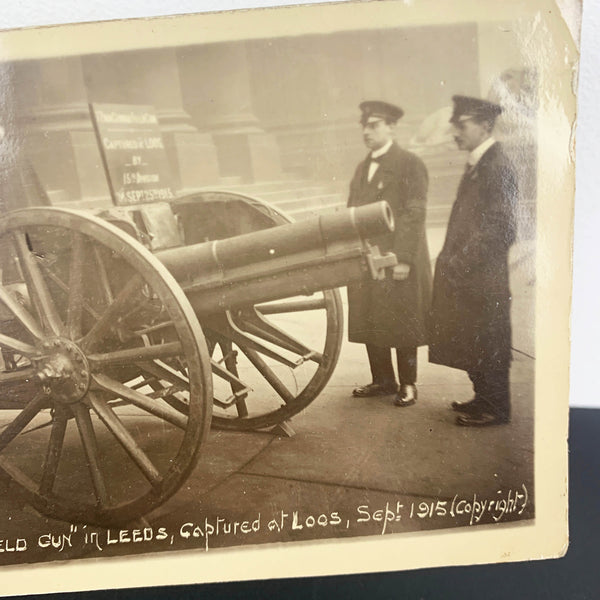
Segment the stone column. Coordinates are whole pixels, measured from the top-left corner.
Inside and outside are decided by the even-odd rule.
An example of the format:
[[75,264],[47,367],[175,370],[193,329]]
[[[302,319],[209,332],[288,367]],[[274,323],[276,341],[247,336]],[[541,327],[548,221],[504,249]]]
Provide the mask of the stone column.
[[252,86],[248,64],[246,45],[244,41],[183,48],[178,51],[178,58],[182,80],[183,102],[198,127],[203,130],[212,132],[217,151],[221,176],[235,178],[245,182],[281,178],[281,168],[279,150],[274,136],[263,130],[254,112]]
[[216,150],[209,134],[199,132],[193,124],[190,115],[183,109],[179,68],[175,49],[152,49],[91,56],[83,58],[85,82],[91,102],[133,104],[153,106],[158,117],[167,153],[171,164],[175,187],[182,193],[217,183],[219,178]]
[[23,136],[25,162],[31,166],[49,201],[62,204],[73,201],[95,204],[107,202],[110,196],[89,113],[87,95],[79,56],[35,61],[17,62],[14,67],[14,94],[19,130]]

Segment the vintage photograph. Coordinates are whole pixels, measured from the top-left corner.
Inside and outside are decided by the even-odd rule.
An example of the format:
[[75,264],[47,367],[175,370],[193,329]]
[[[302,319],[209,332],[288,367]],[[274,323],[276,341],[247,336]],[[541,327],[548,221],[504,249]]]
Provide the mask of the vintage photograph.
[[[359,553],[370,543],[363,569],[377,569],[377,544],[390,540],[397,555],[381,562],[382,570],[428,565],[403,561],[402,548],[447,548],[437,564],[456,564],[452,544],[473,548],[466,561],[523,559],[542,557],[538,543],[511,549],[510,537],[548,535],[547,557],[566,550],[566,440],[571,219],[574,183],[571,151],[577,52],[564,20],[537,5],[455,11],[391,1],[268,10],[45,29],[32,52],[18,53],[34,30],[1,33],[0,71],[0,566],[23,576],[31,563],[116,564],[108,557],[192,557],[198,566],[214,553],[236,579],[237,563],[265,549]],[[192,581],[213,580],[208,573],[195,573]],[[487,547],[475,559],[479,535]],[[85,26],[96,36],[87,48]]]

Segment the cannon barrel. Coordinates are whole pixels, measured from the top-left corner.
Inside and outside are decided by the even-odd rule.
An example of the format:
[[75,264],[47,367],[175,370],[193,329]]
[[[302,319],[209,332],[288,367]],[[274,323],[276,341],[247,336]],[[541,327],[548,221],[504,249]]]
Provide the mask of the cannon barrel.
[[[7,413],[0,421],[0,470],[42,513],[71,522],[85,522],[104,527],[125,525],[158,506],[178,490],[193,468],[212,421],[220,428],[245,430],[269,428],[284,423],[309,405],[328,382],[340,353],[343,313],[338,293],[330,288],[370,275],[377,277],[397,260],[393,254],[382,256],[365,241],[390,231],[393,219],[388,205],[382,203],[301,222],[263,229],[254,233],[152,253],[132,237],[138,224],[156,223],[156,228],[146,227],[150,240],[160,239],[160,226],[178,234],[174,213],[160,209],[155,213],[139,206],[106,214],[118,227],[97,216],[70,208],[36,207],[10,212],[0,219],[0,351],[0,406]],[[196,219],[191,217],[184,231],[200,240],[213,221],[200,222],[213,208],[198,195]],[[258,220],[243,219],[227,204],[232,196],[225,192],[220,217],[231,218],[233,226],[214,229],[233,231],[256,226]],[[284,219],[259,205],[260,225]],[[63,436],[70,420],[80,433],[81,444]],[[144,435],[151,435],[153,444],[139,444],[139,420],[144,420]],[[319,297],[268,301],[320,291]],[[112,435],[94,435],[100,421]],[[119,475],[118,485],[106,483],[113,471]],[[82,474],[77,486],[69,484]],[[23,447],[31,448],[23,460]]]
[[393,214],[385,201],[368,205],[230,238],[160,251],[155,254],[171,272],[183,288],[196,312],[200,315],[241,307],[250,304],[303,294],[307,295],[319,290],[337,287],[362,278],[368,272],[375,278],[381,278],[385,268],[397,264],[394,254],[380,255],[378,249],[369,245],[366,240],[393,231]]

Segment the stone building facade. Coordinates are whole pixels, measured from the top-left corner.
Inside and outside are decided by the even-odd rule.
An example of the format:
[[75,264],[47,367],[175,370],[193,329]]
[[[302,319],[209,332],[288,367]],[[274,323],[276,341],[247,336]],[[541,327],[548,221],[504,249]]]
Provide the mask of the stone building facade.
[[[452,94],[486,95],[492,78],[500,68],[520,68],[523,61],[492,25],[466,24],[338,33],[130,51],[19,62],[4,66],[3,77],[10,79],[10,97],[5,100],[5,120],[16,127],[18,141],[9,138],[14,164],[29,164],[37,185],[52,203],[93,205],[109,200],[109,191],[90,115],[89,103],[152,105],[158,117],[177,193],[182,194],[209,187],[228,187],[268,196],[285,203],[286,194],[301,209],[303,199],[321,198],[320,205],[343,204],[352,170],[365,153],[358,121],[358,102],[378,97],[401,105],[406,112],[397,129],[398,142],[421,153],[430,171],[430,218],[441,223],[447,216],[465,158],[450,143],[414,144],[425,120],[450,105]],[[495,64],[500,54],[505,64]],[[499,42],[507,47],[498,53]]]

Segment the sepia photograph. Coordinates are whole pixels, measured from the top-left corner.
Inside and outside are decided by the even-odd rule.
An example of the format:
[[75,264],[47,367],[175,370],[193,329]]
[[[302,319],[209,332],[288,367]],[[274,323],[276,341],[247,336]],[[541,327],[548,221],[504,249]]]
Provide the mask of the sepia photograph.
[[51,579],[57,568],[79,576],[53,591],[387,570],[558,557],[566,552],[568,383],[577,37],[552,2],[402,2],[392,0],[256,10],[0,31],[0,579],[9,582],[4,594],[43,591],[23,583],[30,569]]

